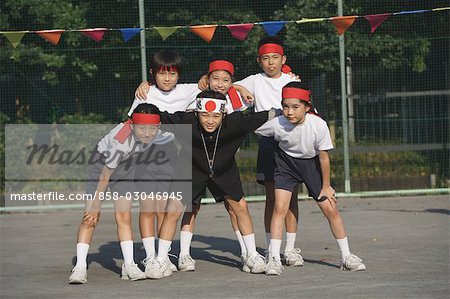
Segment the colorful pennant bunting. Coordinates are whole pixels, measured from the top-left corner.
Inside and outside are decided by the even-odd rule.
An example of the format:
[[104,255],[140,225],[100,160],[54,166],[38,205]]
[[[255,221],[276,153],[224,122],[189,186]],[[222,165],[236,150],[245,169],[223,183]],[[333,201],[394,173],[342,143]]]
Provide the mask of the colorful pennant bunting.
[[121,31],[122,35],[123,38],[125,42],[127,42],[136,35],[140,33],[139,32],[143,30],[143,28],[122,28],[118,30]]
[[[51,30],[29,31],[0,31],[9,41],[14,48],[17,47],[26,33],[35,33],[44,39],[55,45],[59,43],[62,33],[69,31],[81,32],[85,35],[97,42],[102,41],[105,31],[116,30],[121,31],[124,41],[127,42],[142,30],[155,29],[160,35],[163,41],[164,41],[176,31],[181,28],[188,28],[194,33],[204,40],[209,43],[212,39],[218,26],[222,26],[227,27],[233,37],[241,41],[246,39],[249,33],[255,25],[262,25],[266,33],[271,36],[276,35],[284,26],[287,22],[294,22],[298,24],[313,22],[331,21],[334,25],[338,34],[342,35],[351,27],[357,18],[361,16],[341,16],[339,17],[317,18],[305,18],[295,21],[272,21],[252,23],[221,25],[207,25],[185,26],[162,27],[142,28],[125,28],[115,29],[101,28],[70,30]],[[450,10],[450,7],[437,8],[425,10],[403,11],[395,13],[390,13],[370,15],[363,16],[371,25],[371,32],[374,33],[391,15],[396,15],[415,14],[436,11]]]
[[209,43],[212,39],[214,35],[216,29],[218,25],[200,25],[198,26],[191,26],[190,29],[191,31],[200,37],[204,40]]
[[93,29],[88,29],[80,30],[83,34],[96,41],[96,42],[100,42],[102,39],[105,32],[109,30],[106,28],[95,28]]
[[238,24],[226,25],[226,26],[229,30],[234,38],[235,38],[242,41],[245,40],[249,32],[250,32],[254,25],[253,23],[248,23],[246,24]]
[[269,36],[273,36],[277,34],[284,26],[287,22],[288,21],[270,21],[268,22],[264,22],[260,23],[262,24],[264,29]]
[[344,34],[347,29],[351,27],[355,20],[356,20],[357,16],[344,16],[342,17],[335,17],[331,18],[332,23],[335,25],[338,35],[340,35]]
[[393,14],[388,13],[387,14],[383,14],[369,15],[364,16],[365,19],[370,23],[371,27],[371,33],[374,33],[379,26],[390,16]]
[[159,33],[162,38],[163,42],[164,41],[176,31],[181,27],[179,26],[176,26],[172,27],[154,27],[155,30]]
[[66,30],[44,30],[40,31],[36,31],[36,33],[44,39],[48,41],[54,45],[56,45],[59,43],[62,33]]

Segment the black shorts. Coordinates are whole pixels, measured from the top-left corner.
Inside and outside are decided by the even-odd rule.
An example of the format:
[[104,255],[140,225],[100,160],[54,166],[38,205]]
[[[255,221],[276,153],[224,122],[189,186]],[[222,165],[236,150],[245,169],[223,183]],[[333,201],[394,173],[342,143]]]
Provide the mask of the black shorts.
[[309,195],[317,201],[322,187],[322,177],[319,159],[319,156],[308,159],[295,158],[290,156],[281,150],[276,152],[275,157],[276,167],[274,175],[274,189],[281,189],[293,192],[297,184],[301,183],[305,183],[309,193]]
[[272,137],[266,137],[262,136],[259,142],[259,145],[257,163],[257,175],[256,179],[258,183],[264,185],[265,182],[274,182],[274,171],[276,166],[275,161],[275,153],[278,147],[278,142]]
[[238,201],[244,196],[244,194],[239,174],[237,168],[234,168],[230,171],[225,173],[211,179],[206,177],[200,183],[198,177],[199,176],[193,176],[193,194],[194,196],[192,202],[193,205],[201,205],[201,200],[207,187],[212,194],[216,202],[223,202],[227,198]]

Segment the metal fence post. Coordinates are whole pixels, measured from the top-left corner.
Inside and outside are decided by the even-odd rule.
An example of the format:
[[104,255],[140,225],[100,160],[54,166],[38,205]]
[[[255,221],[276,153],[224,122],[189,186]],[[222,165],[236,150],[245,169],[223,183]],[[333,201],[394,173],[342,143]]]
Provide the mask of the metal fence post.
[[[347,112],[347,102],[346,81],[345,58],[345,49],[344,38],[343,34],[339,36],[340,70],[341,86],[341,94],[342,116],[343,138],[344,162],[345,189],[344,190],[346,194],[351,192],[350,178],[349,155],[348,125]],[[343,0],[338,0],[338,16],[343,16]]]
[[144,4],[144,0],[139,0],[139,18],[140,28],[144,28],[140,32],[140,38],[141,60],[141,74],[142,81],[147,81],[147,67],[146,50],[145,29],[145,19]]

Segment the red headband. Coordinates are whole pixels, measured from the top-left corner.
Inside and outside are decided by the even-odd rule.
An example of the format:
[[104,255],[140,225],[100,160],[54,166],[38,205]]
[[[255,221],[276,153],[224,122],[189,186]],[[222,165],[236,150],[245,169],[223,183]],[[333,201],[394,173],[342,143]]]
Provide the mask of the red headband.
[[261,56],[268,53],[277,53],[281,55],[284,55],[284,51],[282,46],[274,43],[269,43],[262,45],[258,50],[258,55]]
[[135,124],[148,124],[155,125],[160,123],[160,116],[157,114],[151,114],[137,113],[133,113],[132,116],[132,123]]
[[311,101],[310,96],[311,92],[308,90],[298,88],[290,87],[286,87],[282,89],[282,99],[291,98],[293,98],[308,102],[310,102]]
[[208,73],[210,73],[217,70],[223,70],[228,71],[232,76],[234,73],[234,66],[231,62],[224,60],[218,60],[211,62],[209,65],[209,69]]
[[177,67],[173,66],[161,66],[158,71],[161,72],[167,71],[172,72],[173,72],[173,71],[178,73],[178,71]]

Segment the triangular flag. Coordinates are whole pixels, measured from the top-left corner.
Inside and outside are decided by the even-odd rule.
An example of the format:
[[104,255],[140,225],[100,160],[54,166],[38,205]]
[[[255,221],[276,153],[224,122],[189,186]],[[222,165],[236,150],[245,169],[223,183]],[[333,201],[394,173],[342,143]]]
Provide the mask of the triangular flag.
[[312,22],[321,22],[329,19],[327,18],[316,18],[310,19],[304,18],[300,20],[297,20],[296,23],[298,24]]
[[267,22],[262,22],[261,24],[263,25],[264,29],[268,35],[273,36],[277,34],[283,27],[287,22],[288,21],[269,21]]
[[190,29],[191,31],[200,37],[204,40],[209,43],[212,39],[214,35],[217,25],[201,25],[197,26],[191,26]]
[[30,31],[15,31],[13,32],[1,32],[9,41],[14,48],[16,48],[22,39],[26,32],[27,33]]
[[43,30],[41,31],[36,31],[37,34],[54,45],[57,45],[59,42],[61,36],[64,31],[65,30]]
[[416,10],[414,11],[403,11],[395,13],[394,14],[394,15],[409,14],[423,13],[431,10]]
[[181,27],[179,26],[176,26],[172,27],[154,27],[154,28],[160,35],[161,36],[163,41],[164,41],[177,30]]
[[122,28],[118,30],[122,32],[122,36],[125,42],[127,42],[141,31],[144,28]]
[[374,33],[379,26],[390,16],[392,15],[391,13],[387,13],[385,14],[367,15],[363,17],[370,23],[371,27],[371,33]]
[[331,18],[331,20],[335,26],[337,31],[338,35],[341,35],[345,33],[347,29],[351,27],[355,20],[356,20],[357,16],[345,16],[341,17],[335,17]]
[[80,30],[83,34],[96,41],[97,42],[101,41],[105,32],[109,29],[106,28],[96,28],[92,29],[86,29]]
[[240,24],[226,25],[226,26],[229,30],[234,38],[235,38],[242,41],[245,40],[248,34],[251,30],[254,25],[255,24],[249,23],[245,24]]

